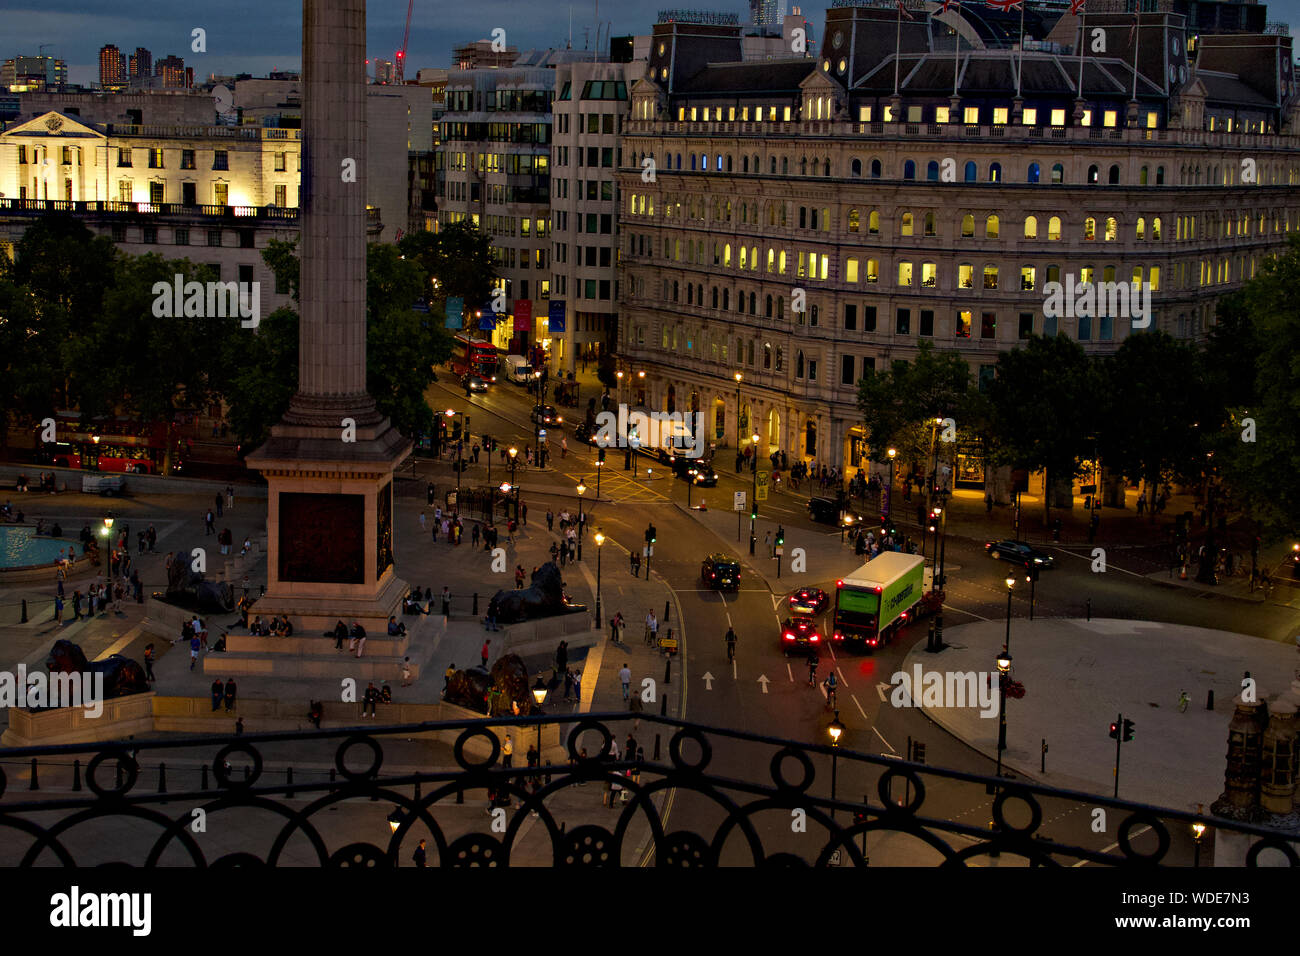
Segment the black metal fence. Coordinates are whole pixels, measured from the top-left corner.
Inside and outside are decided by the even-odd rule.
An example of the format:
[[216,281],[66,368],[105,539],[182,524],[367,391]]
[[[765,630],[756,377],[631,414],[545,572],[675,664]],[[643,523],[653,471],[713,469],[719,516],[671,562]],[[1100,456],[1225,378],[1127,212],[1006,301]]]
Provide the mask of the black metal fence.
[[[7,865],[296,865],[389,867],[407,863],[419,838],[426,838],[430,865],[677,866],[977,865],[998,856],[1033,866],[1097,864],[1106,866],[1203,865],[1210,859],[1196,824],[1245,836],[1247,865],[1300,863],[1295,838],[1265,828],[1008,779],[997,779],[828,746],[811,745],[693,724],[653,715],[599,714],[446,722],[229,737],[179,738],[0,750],[0,842]],[[441,769],[385,768],[385,743],[399,750],[418,733],[455,736],[451,766]],[[540,725],[559,724],[569,762],[525,767],[522,752]],[[217,846],[192,830],[197,810],[207,815],[269,813],[270,825],[228,828]],[[359,840],[335,810],[371,806],[370,817],[391,805],[385,840]],[[274,769],[267,752],[294,753],[330,747],[333,767],[293,772],[292,764]],[[642,759],[605,758],[624,732],[637,735]],[[498,733],[503,729],[515,738],[515,766],[504,767]],[[1103,833],[1094,833],[1098,810],[1110,819]],[[524,833],[532,845],[526,860],[518,848]]]

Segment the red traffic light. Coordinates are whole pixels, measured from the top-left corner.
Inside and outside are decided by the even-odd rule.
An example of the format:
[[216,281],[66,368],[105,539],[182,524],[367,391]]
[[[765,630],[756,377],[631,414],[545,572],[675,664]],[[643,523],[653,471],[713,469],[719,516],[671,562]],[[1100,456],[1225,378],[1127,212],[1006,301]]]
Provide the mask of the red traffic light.
[[1119,735],[1119,724],[1116,722],[1111,722],[1109,726],[1109,736],[1114,739],[1118,739]]

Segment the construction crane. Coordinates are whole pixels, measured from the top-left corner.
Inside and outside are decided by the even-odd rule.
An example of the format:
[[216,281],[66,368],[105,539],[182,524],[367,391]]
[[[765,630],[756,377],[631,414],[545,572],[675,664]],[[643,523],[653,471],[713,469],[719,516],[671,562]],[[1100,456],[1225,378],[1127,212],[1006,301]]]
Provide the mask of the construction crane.
[[395,74],[396,82],[399,86],[404,83],[404,69],[414,0],[408,0],[408,11],[406,17],[405,28],[402,45],[395,55]]

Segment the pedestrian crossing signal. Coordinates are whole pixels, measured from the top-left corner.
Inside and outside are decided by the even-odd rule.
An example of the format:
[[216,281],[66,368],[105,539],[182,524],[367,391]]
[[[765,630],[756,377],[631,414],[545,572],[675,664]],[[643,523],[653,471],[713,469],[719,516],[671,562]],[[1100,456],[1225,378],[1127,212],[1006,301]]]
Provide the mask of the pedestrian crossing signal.
[[1125,719],[1123,722],[1123,734],[1122,741],[1127,742],[1134,740],[1134,721],[1130,719]]
[[1119,739],[1119,724],[1116,722],[1111,722],[1109,726],[1109,736],[1113,739]]

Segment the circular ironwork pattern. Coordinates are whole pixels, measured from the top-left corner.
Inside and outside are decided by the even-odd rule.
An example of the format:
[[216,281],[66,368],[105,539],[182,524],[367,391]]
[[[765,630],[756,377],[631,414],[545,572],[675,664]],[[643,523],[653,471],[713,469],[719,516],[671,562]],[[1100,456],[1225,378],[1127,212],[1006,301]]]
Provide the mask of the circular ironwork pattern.
[[561,865],[573,867],[606,867],[618,865],[618,861],[613,852],[614,838],[607,829],[593,825],[583,825],[565,833],[561,849],[560,859]]
[[259,869],[266,868],[267,864],[255,855],[244,852],[235,852],[216,859],[209,865],[214,869]]
[[[471,727],[466,729],[458,736],[453,748],[454,758],[461,768],[468,771],[486,770],[495,764],[500,754],[500,742],[496,736],[483,727]],[[467,751],[467,743],[477,738],[481,738],[489,742],[489,754],[484,760],[476,762],[469,759]]]
[[[704,735],[698,730],[692,727],[685,727],[680,729],[670,738],[668,750],[670,758],[677,769],[686,772],[696,774],[702,773],[705,767],[710,763],[712,756],[712,746]],[[682,744],[688,740],[694,741],[699,747],[701,754],[697,762],[693,763],[688,762],[682,752]]]
[[[212,767],[218,786],[233,789],[249,789],[260,779],[263,768],[263,762],[260,752],[250,744],[236,740],[222,748],[214,758]],[[233,753],[242,753],[253,761],[251,772],[245,780],[233,781],[228,770],[228,757]]]
[[[602,722],[588,718],[581,721],[572,729],[568,736],[566,743],[570,759],[575,761],[581,766],[589,767],[600,763],[609,752],[614,737]],[[597,753],[582,757],[576,743],[586,731],[594,731],[601,735],[602,741]]]
[[[1009,787],[1001,791],[993,802],[992,813],[994,821],[1002,831],[1020,836],[1027,836],[1037,830],[1042,821],[1043,815],[1041,805],[1027,792],[1015,787]],[[1030,821],[1026,826],[1017,828],[1008,823],[1005,816],[1006,804],[1014,799],[1026,805],[1030,811]]]
[[[1162,822],[1149,813],[1138,811],[1127,816],[1121,824],[1118,833],[1118,841],[1121,851],[1132,861],[1144,863],[1157,863],[1165,857],[1171,843],[1170,834]],[[1140,825],[1146,825],[1157,834],[1157,848],[1150,854],[1139,853],[1131,844],[1132,829]]]
[[[336,750],[335,767],[341,775],[353,783],[377,777],[383,761],[382,747],[372,737],[358,734],[345,739]],[[347,766],[347,752],[357,746],[367,747],[371,752],[371,764],[363,771],[354,771]]]
[[[139,773],[139,766],[124,747],[111,747],[103,750],[93,756],[87,765],[85,775],[86,785],[97,797],[104,798],[119,797],[130,791],[138,779]],[[115,768],[126,767],[126,778],[119,787],[105,788],[98,780],[98,771],[108,759],[115,759]]]
[[1300,866],[1300,858],[1293,847],[1281,839],[1273,838],[1263,838],[1250,847],[1245,858],[1245,865],[1249,867],[1259,867],[1258,858],[1263,851],[1270,849],[1280,851],[1288,860],[1291,867]]
[[503,849],[500,843],[492,837],[480,834],[468,834],[453,841],[448,847],[444,865],[457,868],[480,867],[497,867],[503,865]]
[[364,843],[354,843],[343,847],[330,856],[329,865],[335,868],[348,868],[367,869],[388,868],[388,861],[383,852],[373,845]]
[[[919,775],[909,768],[891,767],[881,775],[877,785],[878,794],[887,812],[914,815],[920,808],[924,801],[925,787]],[[894,778],[901,778],[911,784],[912,799],[904,804],[895,804],[892,799],[892,787]]]
[[678,868],[696,868],[717,866],[717,862],[710,846],[699,834],[686,831],[677,831],[667,836],[659,853],[660,866]]
[[[787,746],[778,751],[773,755],[770,765],[771,779],[780,790],[798,793],[804,793],[811,784],[815,776],[815,769],[808,755],[801,750],[793,746]],[[786,779],[784,772],[784,765],[787,759],[794,759],[801,767],[803,771],[803,777],[796,785]]]

